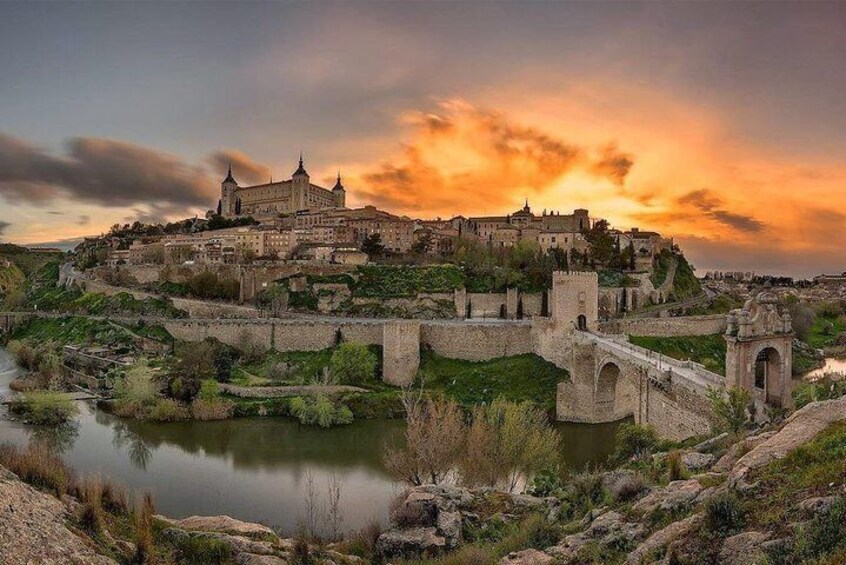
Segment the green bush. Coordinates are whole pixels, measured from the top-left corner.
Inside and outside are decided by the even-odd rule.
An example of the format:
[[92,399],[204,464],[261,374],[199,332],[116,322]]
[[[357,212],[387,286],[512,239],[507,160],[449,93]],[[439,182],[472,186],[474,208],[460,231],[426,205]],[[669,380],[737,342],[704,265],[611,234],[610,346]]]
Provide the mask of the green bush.
[[704,523],[706,530],[720,536],[727,536],[740,530],[745,523],[745,519],[743,511],[735,492],[727,491],[716,494],[707,500],[705,504],[705,521]]
[[796,562],[806,562],[823,557],[837,549],[846,548],[846,501],[841,497],[827,509],[817,515],[800,529],[794,543],[794,547],[792,552]]
[[79,409],[76,403],[67,394],[49,391],[32,391],[22,393],[19,400],[10,406],[13,412],[20,415],[27,423],[40,425],[55,426],[74,418],[78,415]]
[[227,565],[234,562],[231,547],[224,541],[205,533],[190,533],[187,537],[181,538],[176,545],[176,551],[178,558],[178,562],[188,565],[207,565],[213,563],[217,565]]
[[189,415],[187,409],[181,404],[173,399],[165,398],[160,398],[151,406],[145,411],[144,418],[153,421],[170,422],[183,420],[187,419]]
[[838,398],[846,394],[846,380],[840,379],[834,380],[830,376],[826,376],[821,379],[813,382],[802,381],[793,389],[792,394],[796,409],[798,409],[812,402]]
[[615,449],[612,459],[620,463],[633,459],[641,459],[649,455],[658,445],[659,439],[656,431],[652,426],[635,424],[626,422],[620,425],[617,431],[615,439]]
[[340,344],[332,354],[329,367],[332,376],[337,382],[352,385],[361,385],[373,380],[378,362],[376,355],[369,350],[365,345],[352,342]]
[[744,427],[749,419],[747,410],[750,403],[750,394],[748,390],[740,387],[732,387],[727,389],[725,393],[721,390],[708,388],[708,396],[710,400],[712,409],[719,422],[718,428],[724,431],[729,431],[736,434]]
[[114,387],[114,394],[115,398],[127,404],[133,404],[139,406],[147,405],[153,403],[156,398],[156,387],[154,382],[155,370],[151,367],[146,359],[141,359],[127,371],[124,377],[116,381]]
[[336,425],[351,424],[354,418],[353,414],[347,406],[335,402],[327,396],[321,394],[313,398],[293,397],[290,402],[290,414],[299,419],[302,424],[315,425],[326,428]]

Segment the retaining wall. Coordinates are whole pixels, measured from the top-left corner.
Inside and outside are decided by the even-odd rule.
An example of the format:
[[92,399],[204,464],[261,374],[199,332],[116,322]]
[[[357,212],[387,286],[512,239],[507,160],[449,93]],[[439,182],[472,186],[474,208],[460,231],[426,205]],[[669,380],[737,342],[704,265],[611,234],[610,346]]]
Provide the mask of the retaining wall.
[[601,323],[600,330],[605,333],[643,336],[666,337],[704,335],[720,334],[725,332],[727,325],[725,314],[685,317],[619,319]]

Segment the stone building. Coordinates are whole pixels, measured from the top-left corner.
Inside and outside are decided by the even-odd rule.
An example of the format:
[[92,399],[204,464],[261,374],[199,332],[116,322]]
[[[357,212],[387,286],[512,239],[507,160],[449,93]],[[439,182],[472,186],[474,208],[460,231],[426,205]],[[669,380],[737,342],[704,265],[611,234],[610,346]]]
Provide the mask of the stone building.
[[289,180],[274,182],[259,185],[240,187],[234,177],[230,166],[227,176],[221,184],[221,196],[220,200],[221,214],[226,217],[241,215],[250,215],[256,217],[278,216],[280,214],[292,214],[302,210],[315,210],[333,208],[344,209],[346,193],[339,174],[335,185],[330,190],[312,183],[309,175],[305,169],[301,155],[298,167]]

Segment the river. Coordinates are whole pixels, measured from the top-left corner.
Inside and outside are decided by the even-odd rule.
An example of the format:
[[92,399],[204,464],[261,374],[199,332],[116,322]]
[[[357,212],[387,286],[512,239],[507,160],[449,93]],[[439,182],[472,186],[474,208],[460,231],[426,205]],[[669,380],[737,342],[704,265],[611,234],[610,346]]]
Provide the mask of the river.
[[[344,530],[358,529],[374,518],[385,523],[390,500],[403,486],[391,479],[382,464],[383,445],[402,441],[403,422],[398,420],[357,421],[351,425],[323,430],[280,418],[243,418],[213,422],[152,423],[120,418],[96,409],[92,403],[81,402],[80,415],[74,427],[55,431],[12,421],[0,414],[0,441],[24,445],[35,435],[50,440],[60,449],[66,462],[79,473],[96,473],[123,483],[135,491],[149,490],[153,494],[158,512],[171,517],[226,514],[242,520],[260,522],[280,529],[286,536],[294,533],[305,514],[305,493],[310,480],[321,497],[334,476],[341,483],[341,510]],[[569,466],[578,467],[603,461],[612,449],[617,424],[591,425],[556,423],[564,439],[564,459]],[[0,396],[9,394],[8,384],[19,372],[6,351],[0,347]]]
[[846,375],[846,359],[836,358],[825,358],[825,366],[811,371],[803,375],[803,379],[813,381],[820,379],[829,373],[833,374]]

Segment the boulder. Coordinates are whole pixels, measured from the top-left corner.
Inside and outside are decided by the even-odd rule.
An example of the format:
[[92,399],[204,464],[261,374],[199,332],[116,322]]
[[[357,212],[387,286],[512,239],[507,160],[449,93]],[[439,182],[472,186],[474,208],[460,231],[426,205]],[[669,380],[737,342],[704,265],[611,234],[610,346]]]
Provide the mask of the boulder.
[[765,555],[762,548],[762,544],[769,538],[769,534],[754,531],[750,531],[734,535],[726,539],[723,543],[719,553],[719,563],[727,565],[755,565],[764,561]]
[[752,470],[759,468],[784,457],[792,450],[812,440],[821,432],[834,422],[846,419],[846,396],[834,400],[813,402],[805,406],[791,415],[787,420],[785,426],[774,435],[762,442],[740,458],[731,470],[730,479],[736,479],[744,477]]
[[451,548],[457,547],[462,542],[462,517],[460,512],[456,511],[445,511],[438,511],[436,526],[439,533],[446,538],[447,546]]
[[826,496],[822,497],[814,497],[803,500],[798,504],[799,508],[808,518],[812,518],[818,514],[826,512],[832,505],[841,498],[838,496]]
[[446,540],[443,536],[439,536],[435,527],[416,527],[412,528],[395,528],[381,534],[377,540],[375,548],[377,555],[387,559],[395,557],[417,558],[434,557],[442,553],[446,546]]
[[633,510],[644,513],[649,513],[658,508],[665,511],[672,511],[680,509],[689,505],[696,499],[703,489],[702,485],[695,479],[671,481],[666,487],[653,490],[643,498],[633,505]]
[[672,523],[651,535],[633,551],[629,553],[625,562],[628,565],[639,565],[648,557],[653,555],[662,548],[666,547],[674,541],[689,534],[691,532],[700,527],[703,519],[702,514],[695,514],[685,519]]
[[716,436],[706,440],[698,444],[692,448],[694,451],[701,452],[706,452],[711,450],[718,446],[721,442],[728,438],[729,435],[726,431]]
[[176,520],[157,515],[156,518],[183,530],[196,531],[216,532],[225,533],[253,538],[276,537],[275,532],[270,528],[261,524],[246,522],[235,519],[226,515],[212,516],[192,516],[187,518]]
[[535,549],[530,549],[511,553],[500,561],[500,565],[550,565],[553,561],[553,557],[545,553]]
[[685,467],[692,472],[698,472],[708,468],[713,464],[715,457],[710,454],[702,453],[695,451],[685,452],[682,456],[682,462]]
[[579,550],[587,543],[597,539],[601,545],[612,545],[617,546],[621,543],[629,543],[642,537],[645,531],[643,526],[639,523],[626,522],[622,515],[614,511],[608,511],[597,516],[583,532],[566,536],[559,544],[546,550],[546,552],[564,562],[576,560]]

